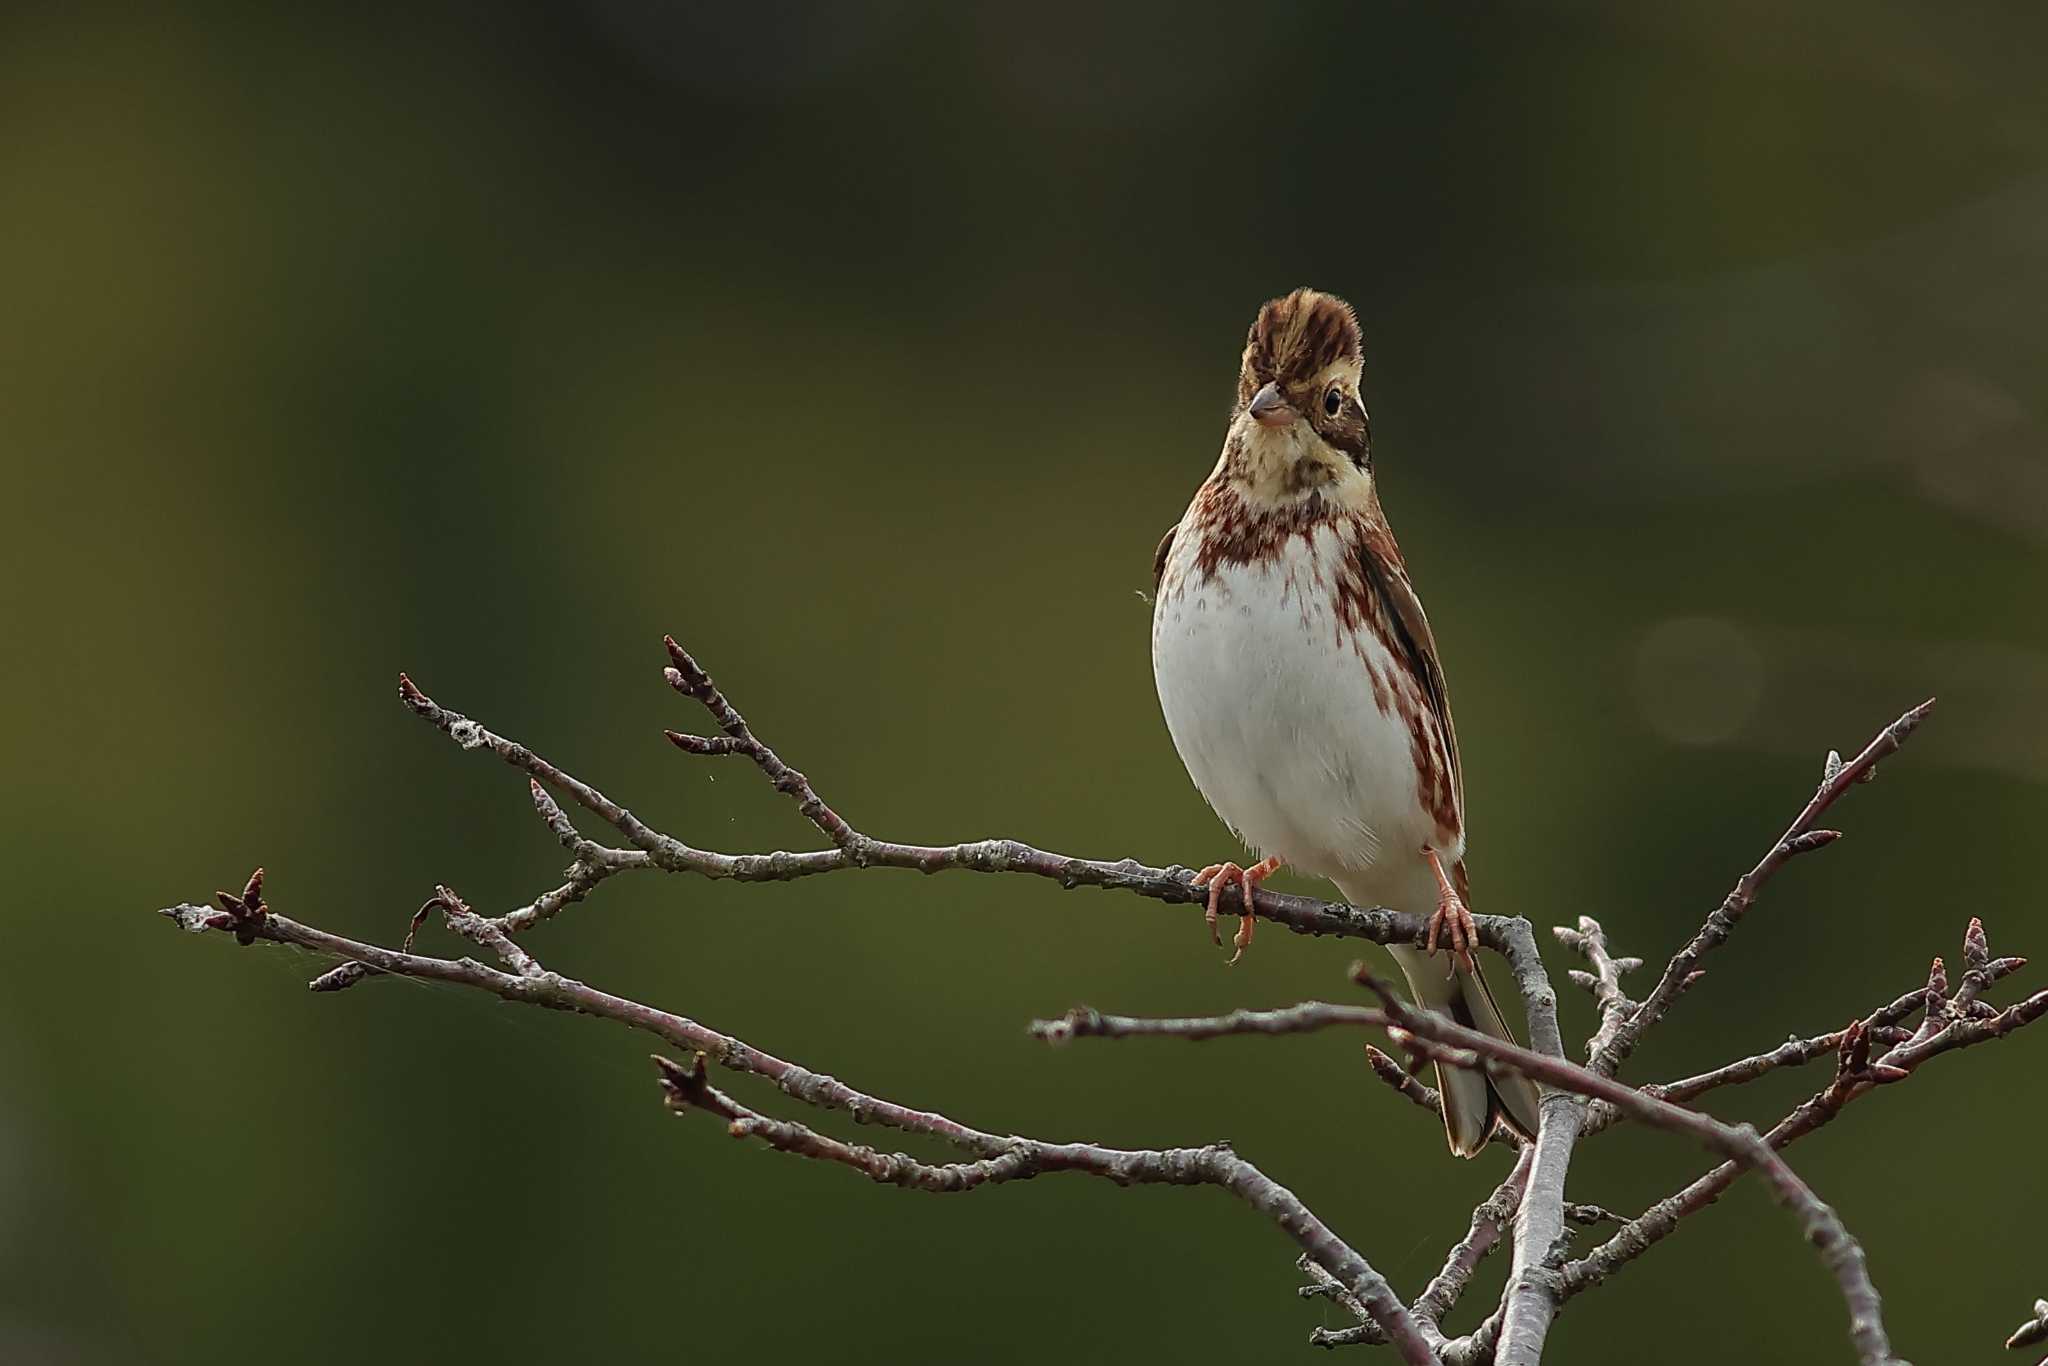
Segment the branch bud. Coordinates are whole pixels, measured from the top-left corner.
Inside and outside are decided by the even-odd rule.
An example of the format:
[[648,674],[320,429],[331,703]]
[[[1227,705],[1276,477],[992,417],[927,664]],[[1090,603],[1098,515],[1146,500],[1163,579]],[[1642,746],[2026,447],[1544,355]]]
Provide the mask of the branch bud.
[[1990,960],[1988,942],[1981,919],[1973,916],[1966,931],[1964,942],[1964,960],[1970,969],[1981,971],[1987,967]]

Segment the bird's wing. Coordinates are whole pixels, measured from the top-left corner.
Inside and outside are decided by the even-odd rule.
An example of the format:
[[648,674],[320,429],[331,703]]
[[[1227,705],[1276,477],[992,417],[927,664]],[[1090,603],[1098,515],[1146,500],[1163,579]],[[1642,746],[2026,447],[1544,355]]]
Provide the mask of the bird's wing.
[[1180,525],[1177,523],[1168,529],[1159,542],[1156,549],[1153,568],[1156,594],[1163,576],[1163,572],[1172,549]]
[[1455,806],[1462,824],[1462,775],[1446,684],[1433,635],[1420,600],[1409,580],[1401,554],[1390,534],[1383,531],[1360,540],[1360,559],[1366,575],[1376,590],[1403,656],[1422,686],[1442,735],[1450,773]]

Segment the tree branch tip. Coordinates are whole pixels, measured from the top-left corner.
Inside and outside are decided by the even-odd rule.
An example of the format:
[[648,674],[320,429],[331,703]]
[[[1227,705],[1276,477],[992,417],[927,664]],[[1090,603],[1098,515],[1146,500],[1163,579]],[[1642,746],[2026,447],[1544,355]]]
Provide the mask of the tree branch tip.
[[2036,1300],[2034,1307],[2034,1317],[2014,1331],[2004,1343],[2006,1350],[2017,1350],[2048,1341],[2048,1300]]
[[1101,1017],[1099,1012],[1085,1005],[1078,1005],[1056,1018],[1032,1020],[1027,1026],[1028,1034],[1050,1045],[1062,1046],[1083,1035],[1091,1035],[1100,1031]]
[[1787,838],[1783,843],[1782,848],[1788,856],[1811,852],[1825,847],[1842,838],[1843,832],[1833,829],[1815,829]]
[[707,671],[670,634],[663,637],[664,645],[672,664],[664,670],[664,678],[678,691],[701,701],[711,687],[711,681]]
[[1987,936],[1981,918],[1973,916],[1966,930],[1963,942],[1964,959],[1968,967],[1981,971],[1988,966],[1990,959]]
[[398,692],[401,699],[407,706],[421,713],[433,706],[431,699],[412,681],[407,673],[401,671],[398,676]]
[[156,913],[173,921],[181,929],[190,933],[203,933],[210,929],[221,928],[217,922],[223,913],[212,908],[192,903],[181,903],[174,906],[158,908]]
[[1347,971],[1349,979],[1355,984],[1364,987],[1372,992],[1384,1002],[1392,1004],[1394,1000],[1390,984],[1375,973],[1363,959],[1352,961]]
[[[1883,731],[1883,738],[1887,738],[1896,749],[1911,734],[1933,709],[1938,701],[1938,697],[1930,697],[1921,703],[1909,709]],[[1873,776],[1871,771],[1867,770],[1859,777],[1859,781],[1868,782]]]

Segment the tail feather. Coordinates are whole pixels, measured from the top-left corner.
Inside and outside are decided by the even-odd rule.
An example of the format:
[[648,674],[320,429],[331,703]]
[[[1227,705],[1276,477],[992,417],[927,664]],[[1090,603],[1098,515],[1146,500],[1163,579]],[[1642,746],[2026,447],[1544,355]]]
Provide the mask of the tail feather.
[[[1535,1085],[1517,1074],[1492,1075],[1484,1070],[1439,1066],[1436,1071],[1447,1140],[1453,1153],[1470,1158],[1485,1148],[1497,1125],[1531,1138],[1539,1127],[1539,1098]],[[1387,949],[1400,967],[1415,1005],[1443,1013],[1462,1025],[1511,1043],[1517,1042],[1481,970],[1454,970],[1448,954],[1432,956],[1411,945],[1390,945]],[[1346,899],[1357,905],[1380,904],[1417,909],[1433,904],[1439,890],[1425,860],[1418,858],[1394,879],[1335,878]],[[1449,875],[1459,896],[1470,900],[1469,874],[1462,858],[1450,866]]]
[[[1436,1065],[1435,1070],[1448,1144],[1454,1154],[1469,1158],[1484,1149],[1497,1124],[1525,1138],[1533,1138],[1539,1125],[1538,1096],[1534,1085],[1519,1075],[1494,1075],[1481,1070]],[[1407,981],[1412,999],[1425,1008],[1442,1011],[1459,1024],[1510,1042],[1516,1041],[1480,971],[1446,974],[1446,959],[1430,957],[1406,946],[1389,946]]]
[[[1526,1141],[1534,1139],[1540,1124],[1538,1091],[1529,1079],[1517,1073],[1475,1073],[1487,1079],[1488,1114],[1482,1144],[1497,1122]],[[1473,972],[1461,975],[1462,989],[1452,1003],[1452,1017],[1465,1026],[1510,1043],[1518,1042],[1498,1006],[1475,959]]]

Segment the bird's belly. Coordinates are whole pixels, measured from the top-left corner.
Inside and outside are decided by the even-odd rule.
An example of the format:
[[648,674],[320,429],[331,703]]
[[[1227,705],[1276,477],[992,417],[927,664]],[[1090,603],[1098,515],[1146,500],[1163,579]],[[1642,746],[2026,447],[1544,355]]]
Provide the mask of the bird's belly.
[[1415,733],[1403,714],[1400,666],[1370,627],[1353,630],[1339,622],[1327,558],[1342,552],[1333,535],[1290,540],[1276,560],[1220,567],[1206,575],[1191,563],[1170,566],[1153,619],[1155,682],[1169,731],[1190,775],[1216,812],[1253,848],[1323,876],[1367,868],[1386,855],[1411,854],[1433,839],[1434,824],[1419,797]]

